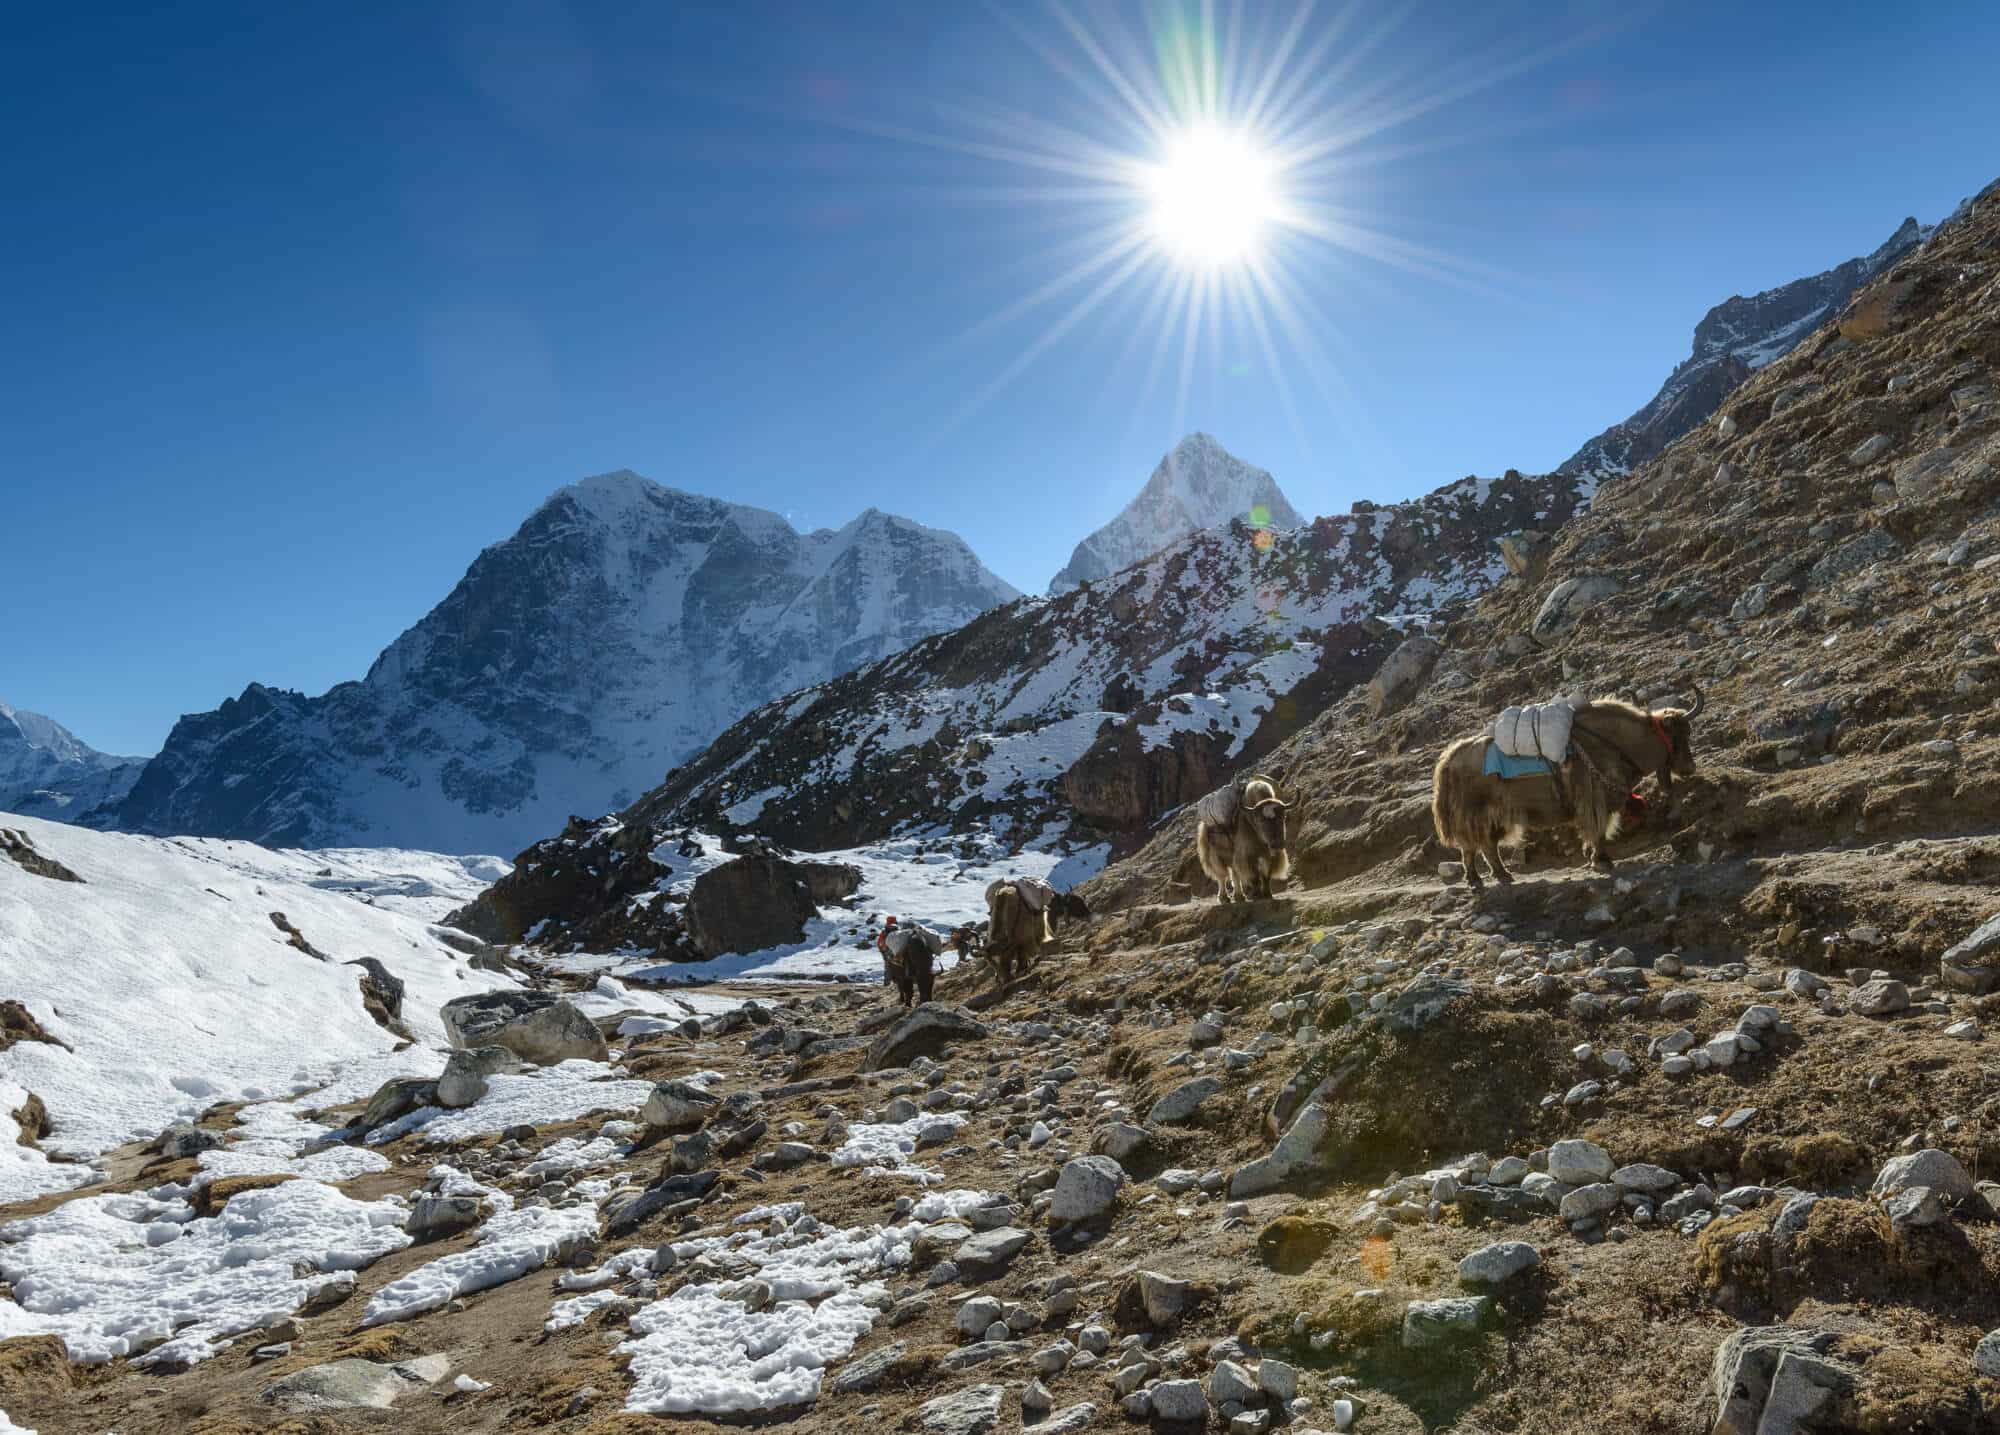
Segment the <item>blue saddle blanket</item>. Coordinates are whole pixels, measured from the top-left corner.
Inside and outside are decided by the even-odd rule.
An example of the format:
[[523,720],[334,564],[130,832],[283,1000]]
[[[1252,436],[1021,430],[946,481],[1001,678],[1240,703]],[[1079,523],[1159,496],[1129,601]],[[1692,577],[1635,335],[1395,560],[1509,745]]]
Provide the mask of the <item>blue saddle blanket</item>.
[[1496,743],[1488,743],[1483,770],[1486,775],[1496,775],[1507,781],[1521,778],[1548,776],[1551,771],[1551,764],[1545,759],[1537,757],[1514,757],[1502,753]]

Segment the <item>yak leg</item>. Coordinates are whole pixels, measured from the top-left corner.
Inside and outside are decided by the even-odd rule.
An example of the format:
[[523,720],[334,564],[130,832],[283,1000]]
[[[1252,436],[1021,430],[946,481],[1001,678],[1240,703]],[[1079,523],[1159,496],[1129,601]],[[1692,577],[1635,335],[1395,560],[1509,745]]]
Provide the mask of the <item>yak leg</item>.
[[1495,880],[1502,885],[1512,885],[1514,878],[1502,860],[1499,848],[1499,834],[1489,833],[1486,837],[1482,848]]
[[1470,889],[1476,894],[1483,888],[1478,861],[1480,849],[1469,845],[1458,847],[1465,879]]
[[917,977],[920,1004],[927,1004],[932,1001],[936,974],[935,962],[919,970]]

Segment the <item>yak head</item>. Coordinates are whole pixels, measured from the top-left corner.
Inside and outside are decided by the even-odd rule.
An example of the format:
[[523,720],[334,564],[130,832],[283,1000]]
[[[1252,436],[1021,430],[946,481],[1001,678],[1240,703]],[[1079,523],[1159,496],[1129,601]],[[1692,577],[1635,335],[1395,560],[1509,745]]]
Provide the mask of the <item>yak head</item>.
[[1090,915],[1088,904],[1081,896],[1073,892],[1066,892],[1055,895],[1048,911],[1052,921],[1059,921],[1064,924],[1088,919]]
[[1287,846],[1286,827],[1287,814],[1291,804],[1279,798],[1275,785],[1269,778],[1253,777],[1244,789],[1239,824],[1253,832],[1265,848],[1273,852],[1283,852]]
[[1670,775],[1683,777],[1692,776],[1696,770],[1692,746],[1692,720],[1703,708],[1705,700],[1699,689],[1691,688],[1692,702],[1686,709],[1672,708],[1654,711],[1653,718],[1670,752],[1664,755],[1663,767]]

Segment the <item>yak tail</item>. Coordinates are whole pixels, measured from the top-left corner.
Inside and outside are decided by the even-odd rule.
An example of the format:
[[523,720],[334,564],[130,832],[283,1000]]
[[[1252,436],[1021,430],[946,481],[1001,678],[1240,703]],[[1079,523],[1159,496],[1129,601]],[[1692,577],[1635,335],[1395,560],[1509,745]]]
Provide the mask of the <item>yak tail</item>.
[[1021,904],[1021,899],[1017,891],[1010,885],[995,893],[992,899],[988,940],[990,944],[997,940],[1010,944]]

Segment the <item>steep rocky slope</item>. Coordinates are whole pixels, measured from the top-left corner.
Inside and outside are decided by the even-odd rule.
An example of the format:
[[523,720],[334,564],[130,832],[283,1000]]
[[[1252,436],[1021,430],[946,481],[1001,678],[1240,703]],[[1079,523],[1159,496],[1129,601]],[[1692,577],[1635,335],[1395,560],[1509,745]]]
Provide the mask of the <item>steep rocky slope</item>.
[[0,702],[0,810],[60,820],[73,820],[97,806],[122,801],[144,767],[146,759],[116,756],[97,751],[51,718]]
[[1655,396],[1632,416],[1589,440],[1559,470],[1602,477],[1622,474],[1649,460],[1716,412],[1731,392],[1759,370],[1790,352],[1847,303],[1853,293],[1929,236],[1933,228],[1908,217],[1884,243],[1869,254],[1750,297],[1734,296],[1711,309],[1695,328],[1691,355],[1677,366]]
[[958,537],[870,509],[841,529],[800,535],[775,514],[665,488],[624,471],[565,487],[539,508],[512,537],[484,551],[449,596],[380,655],[365,678],[316,697],[254,685],[213,712],[184,717],[123,802],[100,810],[93,821],[137,831],[227,836],[285,845],[396,844],[454,851],[513,851],[579,813],[621,806],[756,705],[958,626],[1017,592],[986,570]]
[[1197,532],[1239,521],[1255,527],[1295,528],[1303,522],[1269,473],[1248,465],[1227,452],[1212,436],[1197,432],[1184,438],[1161,462],[1137,496],[1114,519],[1079,542],[1066,566],[1050,581],[1049,592],[1057,595],[1124,569]]

